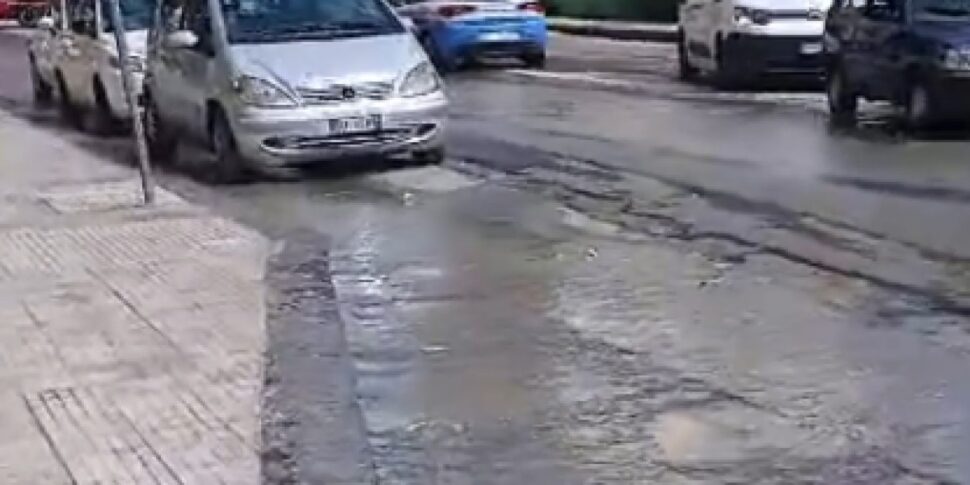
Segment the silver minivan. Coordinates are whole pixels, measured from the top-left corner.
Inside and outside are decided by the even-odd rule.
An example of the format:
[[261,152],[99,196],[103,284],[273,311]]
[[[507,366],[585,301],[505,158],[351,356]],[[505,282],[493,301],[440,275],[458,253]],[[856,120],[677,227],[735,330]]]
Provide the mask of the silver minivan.
[[216,155],[216,170],[221,176],[232,178],[252,168],[264,173],[290,173],[293,169],[329,159],[362,156],[409,156],[422,163],[438,163],[444,158],[443,139],[447,102],[440,77],[411,31],[383,0],[160,0],[149,38],[148,64],[144,91],[145,125],[151,155],[158,160],[172,157],[180,137],[207,144]]

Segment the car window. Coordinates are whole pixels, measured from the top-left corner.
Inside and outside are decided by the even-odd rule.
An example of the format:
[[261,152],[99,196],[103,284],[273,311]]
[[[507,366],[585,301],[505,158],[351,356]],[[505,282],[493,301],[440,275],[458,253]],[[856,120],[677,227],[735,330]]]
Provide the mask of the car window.
[[64,24],[64,12],[62,8],[62,2],[58,1],[54,1],[50,3],[50,9],[49,14],[53,22],[53,30],[57,31],[61,30]]
[[160,9],[160,15],[161,21],[159,26],[164,32],[169,33],[179,30],[182,20],[183,4],[183,0],[164,0]]
[[914,4],[914,11],[917,16],[931,20],[959,20],[966,21],[970,16],[970,0],[917,0]]
[[845,11],[861,11],[865,9],[868,0],[843,0],[838,3],[838,9]]
[[68,23],[69,29],[73,32],[80,35],[90,35],[92,36],[96,34],[96,21],[97,17],[95,0],[75,0],[67,4]]
[[[119,0],[119,5],[124,25],[126,31],[147,29],[151,23],[153,4],[148,0]],[[113,25],[108,4],[104,3],[101,10],[102,14],[102,19],[106,31],[113,32]]]
[[865,10],[865,16],[870,19],[882,21],[897,21],[903,19],[903,4],[902,0],[867,0]]
[[213,48],[212,39],[211,21],[209,13],[209,9],[207,0],[187,0],[182,10],[182,15],[179,24],[179,29],[193,32],[198,37],[198,43],[194,49],[199,51],[211,53]]
[[278,42],[291,40],[318,39],[399,33],[404,32],[404,28],[382,0],[222,0],[222,6],[229,42]]

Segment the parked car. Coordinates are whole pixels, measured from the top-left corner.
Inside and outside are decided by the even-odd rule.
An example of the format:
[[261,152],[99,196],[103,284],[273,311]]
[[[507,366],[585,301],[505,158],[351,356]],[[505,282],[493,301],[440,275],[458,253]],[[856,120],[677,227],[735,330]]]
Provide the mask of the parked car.
[[18,24],[23,27],[32,27],[36,26],[37,22],[43,15],[47,8],[47,2],[44,0],[0,0],[0,20],[17,20]]
[[906,123],[915,128],[924,128],[940,122],[970,118],[970,0],[839,0],[833,7],[828,17],[825,40],[828,61],[827,90],[831,113],[837,120],[853,120],[856,114],[859,99],[890,101],[904,108]]
[[751,81],[762,75],[780,74],[819,75],[823,74],[822,38],[825,15],[831,0],[684,0],[679,8],[679,58],[680,74],[683,79],[692,79],[702,71],[712,73],[717,81],[728,86]]
[[161,0],[150,40],[145,99],[146,132],[152,156],[158,160],[170,158],[179,139],[201,142],[211,147],[216,156],[215,173],[229,181],[252,169],[275,175],[290,175],[299,167],[329,159],[360,156],[408,155],[421,162],[436,163],[444,159],[443,136],[447,102],[440,78],[421,46],[384,0]]
[[[63,118],[80,127],[89,113],[93,119],[91,125],[97,133],[113,132],[120,123],[131,117],[124,90],[116,41],[105,0],[54,0],[48,17],[43,18],[29,45],[28,55],[35,100],[44,103],[57,97]],[[152,0],[121,0],[120,5],[124,17],[126,36],[130,49],[130,58],[126,60],[135,76],[138,87],[141,83],[141,74],[144,69],[147,33],[152,11]]]
[[545,63],[548,38],[544,7],[537,1],[513,0],[476,0],[466,1],[444,0],[397,0],[399,12],[413,21],[419,38],[439,67],[444,70],[454,70],[468,61],[484,57],[519,58],[529,67],[542,67]]

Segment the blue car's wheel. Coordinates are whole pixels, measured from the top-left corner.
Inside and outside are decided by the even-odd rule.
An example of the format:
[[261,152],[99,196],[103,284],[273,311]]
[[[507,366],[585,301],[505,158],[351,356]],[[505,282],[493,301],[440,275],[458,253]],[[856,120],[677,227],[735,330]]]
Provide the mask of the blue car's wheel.
[[546,54],[543,50],[542,52],[535,52],[524,54],[521,58],[528,68],[540,69],[545,67],[546,59]]

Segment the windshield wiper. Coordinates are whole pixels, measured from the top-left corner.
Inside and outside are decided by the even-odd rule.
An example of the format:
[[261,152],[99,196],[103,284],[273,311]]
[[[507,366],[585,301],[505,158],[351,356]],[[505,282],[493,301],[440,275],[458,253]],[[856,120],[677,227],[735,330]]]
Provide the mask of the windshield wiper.
[[387,30],[388,26],[383,25],[370,22],[344,22],[316,23],[311,22],[280,26],[273,29],[275,32],[286,34],[312,34],[335,35],[380,32]]

